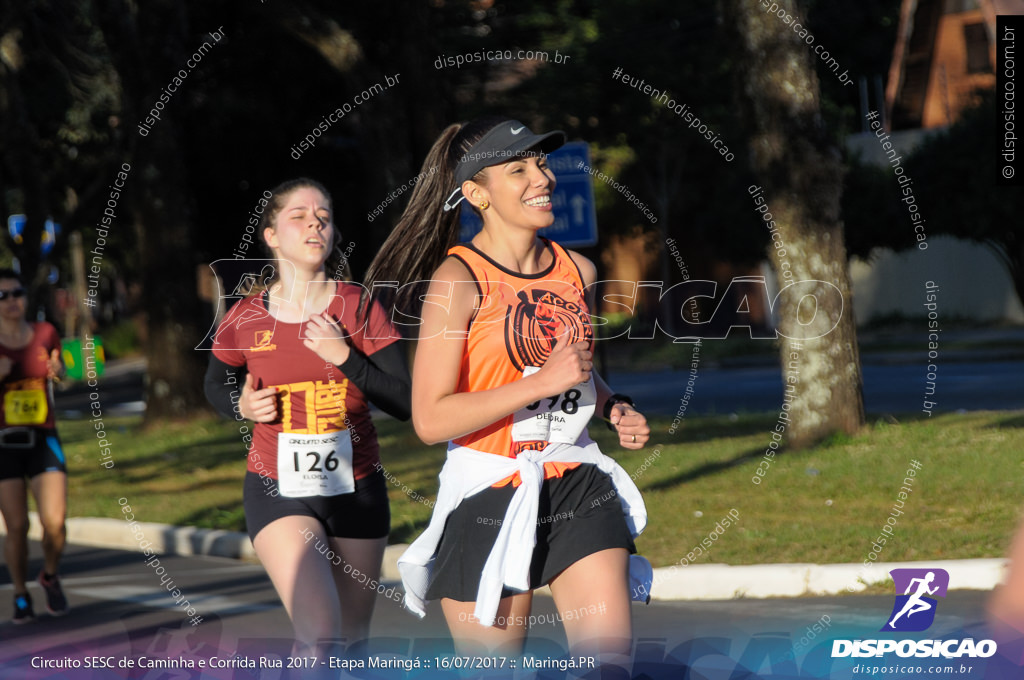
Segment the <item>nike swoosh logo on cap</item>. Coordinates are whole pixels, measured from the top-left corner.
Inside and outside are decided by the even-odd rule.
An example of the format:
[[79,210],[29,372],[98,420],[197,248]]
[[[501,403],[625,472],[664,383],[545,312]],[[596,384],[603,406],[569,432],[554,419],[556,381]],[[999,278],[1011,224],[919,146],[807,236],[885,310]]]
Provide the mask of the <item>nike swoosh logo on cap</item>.
[[518,129],[510,129],[511,133],[514,135],[516,135],[522,132],[525,128],[525,126],[522,126]]

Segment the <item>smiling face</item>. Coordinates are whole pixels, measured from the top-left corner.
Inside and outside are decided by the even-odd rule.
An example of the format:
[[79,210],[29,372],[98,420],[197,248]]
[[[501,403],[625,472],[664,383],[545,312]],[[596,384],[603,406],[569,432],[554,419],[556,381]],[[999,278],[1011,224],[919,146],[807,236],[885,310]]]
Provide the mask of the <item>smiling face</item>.
[[283,206],[274,217],[273,226],[264,230],[264,237],[277,258],[289,261],[300,267],[317,269],[322,268],[333,246],[334,240],[334,228],[330,203],[321,191],[312,187],[298,187],[284,197]]
[[486,178],[483,183],[469,182],[469,195],[473,203],[478,205],[484,201],[490,202],[489,208],[483,211],[485,221],[496,218],[509,225],[538,229],[550,226],[554,221],[551,202],[551,195],[557,182],[543,155],[528,157],[499,165],[489,167],[484,170]]

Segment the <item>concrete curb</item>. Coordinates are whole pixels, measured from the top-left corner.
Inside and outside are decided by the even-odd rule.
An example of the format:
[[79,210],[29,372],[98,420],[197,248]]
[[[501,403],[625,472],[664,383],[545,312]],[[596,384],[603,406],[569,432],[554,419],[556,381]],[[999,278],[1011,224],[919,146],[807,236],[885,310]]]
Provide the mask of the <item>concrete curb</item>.
[[[209,556],[259,562],[248,535],[242,532],[184,527],[158,523],[140,522],[134,523],[144,538],[138,540],[129,522],[121,519],[103,518],[67,518],[66,523],[68,543],[84,546],[145,552],[139,541],[148,541],[153,552],[160,555]],[[397,559],[408,546],[399,544],[386,547],[382,569],[382,580],[398,582],[400,577],[397,567]],[[29,539],[42,540],[42,529],[37,512],[29,512]],[[6,527],[0,522],[0,535],[6,535]]]
[[[896,568],[941,568],[950,573],[950,590],[990,590],[1003,581],[1008,563],[1006,558],[877,563],[865,568],[862,564],[819,564],[805,563],[730,566],[723,564],[708,564],[655,568],[652,599],[665,601],[816,596],[862,592],[869,584],[886,582],[889,578],[889,571]],[[257,556],[246,533],[139,522],[137,526],[153,551],[162,555],[211,556],[257,562]],[[144,552],[128,522],[121,519],[99,518],[69,518],[67,522],[68,542],[79,545]],[[408,545],[396,544],[387,547],[382,568],[382,580],[390,583],[401,581],[396,562]],[[30,513],[30,538],[40,540],[42,533],[37,513]],[[0,534],[7,532],[0,526]]]
[[[134,523],[144,538],[137,540],[129,522],[122,519],[102,518],[67,518],[66,523],[68,542],[77,545],[144,552],[139,540],[149,541],[152,552],[163,555],[211,556],[258,562],[254,549],[246,533],[239,532],[182,527],[159,523],[143,522]],[[29,539],[42,540],[42,529],[37,512],[29,512]],[[6,534],[6,529],[0,526],[0,534]]]
[[1005,558],[878,563],[865,567],[861,564],[832,564],[820,565],[808,563],[730,566],[722,564],[707,564],[654,569],[653,600],[707,600],[815,596],[862,592],[869,584],[883,583],[890,579],[889,571],[898,568],[942,568],[950,574],[949,590],[972,589],[989,590],[1002,582],[1008,562]]

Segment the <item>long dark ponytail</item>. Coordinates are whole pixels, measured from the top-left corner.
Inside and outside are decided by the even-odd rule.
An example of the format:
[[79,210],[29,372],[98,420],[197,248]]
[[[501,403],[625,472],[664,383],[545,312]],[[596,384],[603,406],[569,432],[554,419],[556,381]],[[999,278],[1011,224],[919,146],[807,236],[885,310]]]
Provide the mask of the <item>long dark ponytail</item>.
[[[374,283],[398,282],[399,288],[391,301],[399,311],[410,316],[418,316],[421,296],[425,293],[430,278],[446,255],[448,249],[457,243],[461,211],[468,201],[462,201],[454,210],[444,211],[445,203],[455,189],[455,169],[459,160],[484,134],[508,118],[492,116],[465,123],[456,123],[446,128],[432,146],[423,164],[420,176],[425,178],[412,189],[408,205],[366,272],[364,283],[366,290],[362,304],[366,304],[369,292],[374,292]],[[482,170],[473,180],[483,184],[484,174]]]

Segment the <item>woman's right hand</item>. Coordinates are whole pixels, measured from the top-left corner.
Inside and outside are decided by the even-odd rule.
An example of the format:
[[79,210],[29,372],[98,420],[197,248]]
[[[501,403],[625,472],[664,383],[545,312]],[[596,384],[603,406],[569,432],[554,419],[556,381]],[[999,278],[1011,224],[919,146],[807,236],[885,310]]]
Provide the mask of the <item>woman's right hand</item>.
[[13,367],[13,361],[8,357],[4,356],[0,358],[0,380],[4,380],[10,373]]
[[239,404],[239,411],[243,418],[256,422],[271,422],[277,418],[277,387],[269,387],[257,390],[251,373],[247,373]]
[[585,341],[568,344],[557,344],[557,341],[543,367],[535,374],[545,381],[547,395],[559,394],[581,383],[587,382],[590,378],[593,367],[593,355],[590,349],[590,343]]

